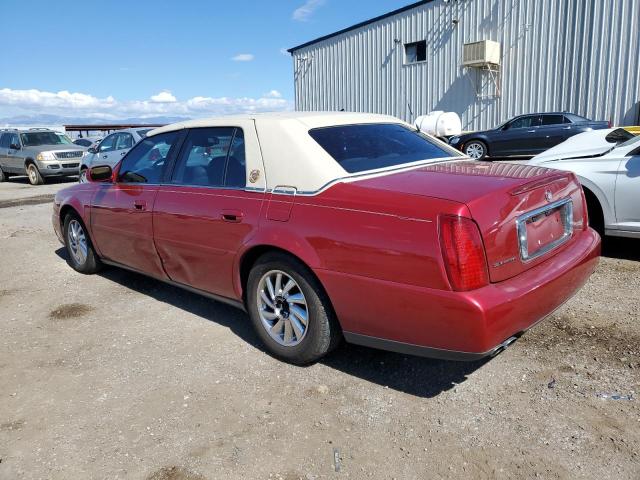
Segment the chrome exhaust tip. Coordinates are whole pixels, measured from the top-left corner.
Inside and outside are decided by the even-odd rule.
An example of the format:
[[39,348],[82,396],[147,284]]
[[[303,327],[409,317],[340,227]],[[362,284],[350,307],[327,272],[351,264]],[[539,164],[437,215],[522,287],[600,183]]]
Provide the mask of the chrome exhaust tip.
[[490,355],[491,359],[492,358],[496,356],[503,351],[514,342],[518,339],[518,336],[512,336],[507,339],[494,348],[494,350]]

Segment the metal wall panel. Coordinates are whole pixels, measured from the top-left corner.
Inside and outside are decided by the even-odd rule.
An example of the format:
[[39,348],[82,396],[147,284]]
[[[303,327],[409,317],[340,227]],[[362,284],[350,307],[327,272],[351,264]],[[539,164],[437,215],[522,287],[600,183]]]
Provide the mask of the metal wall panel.
[[[454,111],[461,115],[464,129],[471,130],[489,128],[515,115],[532,112],[565,110],[597,120],[611,120],[616,124],[633,124],[637,122],[640,97],[640,0],[448,0],[434,1],[293,51],[296,110],[341,110],[390,114],[409,121],[432,110]],[[463,44],[486,39],[500,42],[502,50],[500,96],[495,96],[495,86],[487,72],[461,67]],[[405,65],[404,44],[419,40],[427,41],[427,61]]]

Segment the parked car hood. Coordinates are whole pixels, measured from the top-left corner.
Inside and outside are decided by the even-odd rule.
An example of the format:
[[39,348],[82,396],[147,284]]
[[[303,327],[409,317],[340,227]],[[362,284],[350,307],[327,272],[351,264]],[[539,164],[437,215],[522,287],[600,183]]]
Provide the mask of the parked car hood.
[[528,163],[532,165],[542,164],[549,161],[590,157],[602,155],[608,152],[619,143],[633,137],[632,134],[621,128],[614,128],[610,129],[594,130],[578,134],[555,146],[533,157]]
[[85,151],[87,148],[73,144],[69,145],[70,144],[57,144],[55,145],[42,145],[25,147],[32,150],[43,151],[41,152],[50,151]]

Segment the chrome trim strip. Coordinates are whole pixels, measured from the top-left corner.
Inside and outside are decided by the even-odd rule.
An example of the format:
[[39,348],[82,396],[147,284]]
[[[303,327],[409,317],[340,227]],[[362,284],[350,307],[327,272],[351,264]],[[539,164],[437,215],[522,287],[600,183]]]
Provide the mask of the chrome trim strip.
[[[569,198],[565,198],[554,202],[526,213],[520,216],[516,220],[516,226],[518,237],[520,257],[522,262],[527,263],[532,261],[542,256],[566,242],[573,236],[573,201]],[[561,209],[561,217],[563,224],[564,232],[562,236],[556,240],[540,248],[532,254],[529,254],[527,242],[528,238],[527,230],[526,226],[530,219],[539,215],[545,214],[557,209]]]

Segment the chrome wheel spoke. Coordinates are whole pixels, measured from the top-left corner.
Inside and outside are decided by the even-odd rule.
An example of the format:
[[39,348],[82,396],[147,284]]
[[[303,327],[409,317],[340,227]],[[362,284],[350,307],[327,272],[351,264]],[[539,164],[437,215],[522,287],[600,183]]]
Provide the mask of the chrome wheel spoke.
[[279,319],[271,328],[270,330],[273,334],[278,335],[282,333],[284,326],[285,322],[283,319]]
[[289,318],[290,322],[295,334],[296,338],[297,339],[302,338],[303,334],[304,334],[305,326],[294,316],[290,316]]
[[288,293],[296,284],[292,279],[289,279],[282,291],[282,294],[286,296]]
[[272,301],[268,296],[267,293],[262,290],[260,292],[260,297],[265,304],[272,309],[275,309],[275,306]]
[[275,284],[274,289],[275,294],[278,295],[282,293],[282,273],[277,273],[276,276]]
[[293,335],[293,330],[291,324],[291,322],[285,319],[284,324],[284,340],[285,344],[287,344],[291,343]]
[[287,301],[290,303],[295,303],[299,304],[306,305],[306,301],[302,293],[298,293],[298,294],[291,295],[287,297]]
[[305,327],[307,327],[306,326],[308,322],[307,312],[299,307],[295,305],[294,305],[292,306],[291,307],[291,313],[301,321]]
[[262,310],[261,313],[262,317],[263,316],[268,320],[274,320],[278,318],[278,315],[273,312],[271,312],[267,310]]
[[276,294],[275,296],[274,287],[272,281],[270,277],[267,277],[266,280],[266,284],[271,300],[275,300]]

